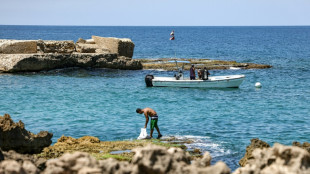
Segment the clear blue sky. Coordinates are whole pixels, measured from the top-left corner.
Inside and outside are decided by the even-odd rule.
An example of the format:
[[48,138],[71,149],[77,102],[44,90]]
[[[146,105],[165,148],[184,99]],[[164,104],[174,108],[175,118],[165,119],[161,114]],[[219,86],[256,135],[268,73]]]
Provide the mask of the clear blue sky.
[[125,26],[259,26],[296,25],[310,25],[310,0],[108,0],[13,0],[0,0],[0,24],[9,25],[80,25]]

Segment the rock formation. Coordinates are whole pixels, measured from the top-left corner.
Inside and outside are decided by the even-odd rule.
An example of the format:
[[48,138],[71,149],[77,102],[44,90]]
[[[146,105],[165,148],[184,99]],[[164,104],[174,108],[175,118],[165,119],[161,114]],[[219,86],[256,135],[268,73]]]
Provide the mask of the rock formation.
[[270,148],[260,149],[258,148],[253,151],[253,158],[249,160],[245,166],[237,169],[233,174],[310,174],[310,154],[305,150],[295,146],[285,146],[275,143],[274,147]]
[[305,142],[302,144],[298,142],[293,142],[292,145],[295,146],[299,147],[306,150],[310,153],[310,143],[306,142]]
[[[37,156],[28,154],[21,154],[14,152],[16,151],[11,150],[7,152],[2,152],[3,154],[3,160],[12,160],[16,161],[22,166],[24,161],[29,161],[37,167],[35,168],[37,168],[42,171],[45,169],[45,164],[47,160],[43,158],[38,158]],[[1,163],[1,158],[0,161]],[[0,152],[1,154],[1,150]]]
[[[195,173],[218,174],[230,174],[230,169],[223,162],[219,162],[212,166],[208,165],[210,161],[201,166],[197,166],[190,163],[190,157],[188,153],[180,149],[174,148],[167,149],[163,147],[152,145],[149,146],[135,149],[135,155],[131,163],[127,162],[121,162],[111,158],[106,160],[97,161],[87,153],[81,152],[76,152],[72,154],[65,154],[57,159],[49,160],[46,164],[46,168],[43,173],[47,174],[66,173],[102,173],[131,174],[147,174],[160,173],[158,174],[169,173],[173,174],[176,173],[189,173],[187,174]],[[207,158],[202,160],[205,161],[211,158]]]
[[132,69],[130,70],[142,69],[142,65],[140,61],[132,59],[134,48],[134,43],[129,39],[108,38],[93,36],[93,39],[87,40],[80,38],[76,44],[72,41],[59,41],[37,40],[0,40],[0,71],[5,72],[12,72],[35,71],[50,70],[59,68],[76,67],[108,68],[117,69]]
[[[181,149],[172,147],[168,149],[161,146],[149,145],[147,146],[134,149],[135,154],[131,162],[124,161],[120,161],[111,158],[98,161],[88,153],[82,152],[67,153],[57,158],[46,161],[45,160],[28,155],[17,154],[13,151],[7,152],[3,152],[4,160],[0,161],[0,173],[14,173],[35,174],[39,173],[48,174],[79,173],[128,174],[152,174],[156,173],[163,174],[165,173],[170,174],[182,173],[187,174],[229,174],[230,170],[224,162],[218,162],[214,165],[210,166],[211,157],[207,151],[202,158],[191,162],[189,153]],[[252,153],[252,158],[248,160],[246,165],[237,169],[233,174],[310,174],[310,154],[305,150],[296,146],[285,146],[280,144],[276,144],[271,148],[256,148]],[[98,143],[99,139],[92,137],[85,137],[79,140],[69,137],[63,137],[58,140],[61,143],[75,144],[78,143]],[[260,144],[256,139],[254,144]]]
[[0,116],[0,148],[5,151],[12,150],[14,150],[19,153],[27,153],[31,154],[35,153],[39,153],[44,149],[42,148],[47,147],[52,143],[51,139],[53,135],[53,134],[46,131],[42,131],[37,134],[36,135],[26,130],[24,126],[24,123],[20,121],[18,123],[14,123],[10,116],[11,115],[5,114],[4,116]]
[[252,159],[253,158],[253,154],[252,154],[255,149],[257,148],[261,149],[265,148],[269,148],[270,146],[269,144],[265,142],[260,140],[257,138],[251,140],[251,144],[248,146],[247,146],[245,155],[244,156],[239,162],[240,167],[241,166],[245,166],[247,164],[248,160]]

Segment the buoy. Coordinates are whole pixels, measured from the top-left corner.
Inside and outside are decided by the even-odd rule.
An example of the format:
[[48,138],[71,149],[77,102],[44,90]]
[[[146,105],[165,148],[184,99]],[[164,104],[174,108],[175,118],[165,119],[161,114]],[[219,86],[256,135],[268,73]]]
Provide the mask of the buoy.
[[256,82],[255,85],[256,88],[261,88],[262,86],[260,82]]

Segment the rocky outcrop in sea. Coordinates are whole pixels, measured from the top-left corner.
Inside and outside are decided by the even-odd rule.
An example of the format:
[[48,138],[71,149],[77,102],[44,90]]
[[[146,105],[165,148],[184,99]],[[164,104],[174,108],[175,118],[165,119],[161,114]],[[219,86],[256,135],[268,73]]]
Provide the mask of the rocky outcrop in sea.
[[3,115],[5,116],[0,116],[0,148],[5,151],[13,150],[19,153],[26,154],[32,154],[41,153],[44,148],[50,146],[52,142],[51,139],[53,136],[53,134],[46,131],[41,131],[37,134],[34,134],[26,130],[23,122],[21,121],[15,123],[8,114]]
[[0,40],[0,72],[16,72],[39,71],[57,69],[61,68],[76,67],[89,68],[87,67],[96,68],[127,69],[134,70],[142,69],[142,65],[140,61],[132,59],[134,48],[134,44],[130,39],[108,38],[96,36],[92,36],[92,39],[85,40],[80,38],[75,44],[73,41],[59,41],[37,40]]

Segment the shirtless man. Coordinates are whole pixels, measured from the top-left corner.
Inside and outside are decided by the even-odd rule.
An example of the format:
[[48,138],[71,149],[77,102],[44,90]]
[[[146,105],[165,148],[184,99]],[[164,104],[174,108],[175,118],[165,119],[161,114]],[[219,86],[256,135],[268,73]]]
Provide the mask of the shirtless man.
[[151,127],[150,132],[150,137],[151,139],[153,134],[154,128],[155,127],[158,133],[158,135],[157,139],[158,139],[162,136],[159,129],[158,124],[157,126],[158,118],[157,114],[153,109],[149,108],[145,108],[143,109],[137,108],[136,111],[137,113],[142,114],[144,113],[146,120],[144,128],[147,128],[148,120],[149,122],[149,117],[151,118],[150,127]]

